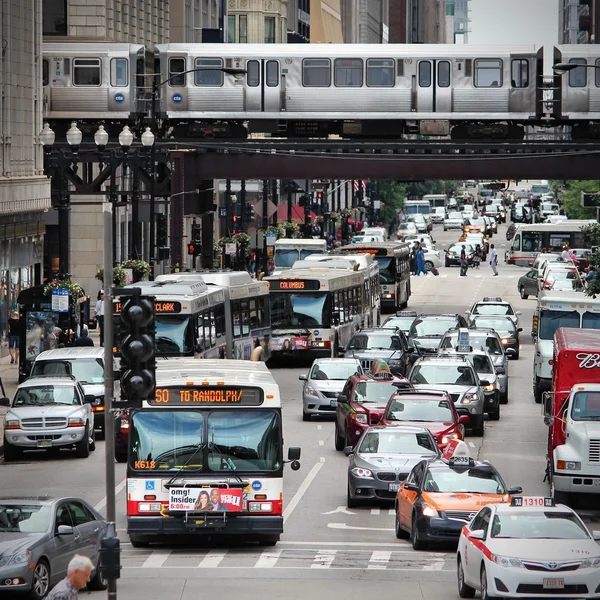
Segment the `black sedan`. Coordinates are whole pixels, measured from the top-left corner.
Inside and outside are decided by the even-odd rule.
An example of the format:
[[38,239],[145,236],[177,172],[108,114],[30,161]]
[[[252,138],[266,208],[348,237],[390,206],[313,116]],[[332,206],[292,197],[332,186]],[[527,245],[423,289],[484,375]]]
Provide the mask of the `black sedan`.
[[531,269],[519,278],[517,285],[518,290],[522,299],[527,299],[529,295],[538,296],[538,284],[539,274],[537,269]]
[[[68,563],[75,553],[79,553],[88,556],[96,566],[98,565],[100,542],[105,535],[107,526],[102,516],[82,499],[73,497],[50,498],[46,497],[25,498],[21,497],[0,497],[0,596],[8,592],[26,592],[32,600],[41,600],[57,582],[66,576]],[[105,590],[108,583],[96,568],[88,585],[88,590]]]
[[466,257],[469,265],[472,265],[475,254],[475,249],[472,245],[462,242],[452,246],[446,250],[445,261],[445,267],[456,266],[460,266],[462,248],[465,247]]
[[[517,327],[509,317],[493,316],[475,316],[469,321],[472,328],[494,329],[498,333],[506,353],[510,356],[518,360],[520,351],[520,333],[524,329]],[[509,350],[512,352],[507,352]]]

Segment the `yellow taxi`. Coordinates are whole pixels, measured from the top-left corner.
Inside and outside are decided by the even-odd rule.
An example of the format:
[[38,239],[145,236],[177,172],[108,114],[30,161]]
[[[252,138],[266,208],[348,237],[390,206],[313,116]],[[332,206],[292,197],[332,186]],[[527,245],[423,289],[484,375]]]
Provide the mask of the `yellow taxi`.
[[440,459],[424,460],[417,464],[399,488],[395,505],[395,531],[397,539],[405,539],[409,538],[415,550],[425,549],[429,543],[458,542],[463,526],[471,521],[474,515],[485,505],[510,502],[511,495],[522,493],[522,487],[507,487],[498,471],[490,463],[475,461],[469,454],[468,447],[463,440],[451,440]]

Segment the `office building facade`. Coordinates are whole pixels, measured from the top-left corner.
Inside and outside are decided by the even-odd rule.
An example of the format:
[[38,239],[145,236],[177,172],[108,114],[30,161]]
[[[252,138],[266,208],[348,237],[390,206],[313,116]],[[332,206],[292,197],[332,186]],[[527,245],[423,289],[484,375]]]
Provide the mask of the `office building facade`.
[[389,6],[389,43],[420,43],[424,44],[447,43],[446,11],[446,0],[393,0]]

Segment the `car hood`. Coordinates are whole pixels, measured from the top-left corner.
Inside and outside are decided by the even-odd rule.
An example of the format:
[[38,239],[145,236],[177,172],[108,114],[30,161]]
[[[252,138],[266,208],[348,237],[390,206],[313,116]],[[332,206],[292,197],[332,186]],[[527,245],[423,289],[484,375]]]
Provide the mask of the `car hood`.
[[517,557],[522,560],[549,561],[553,562],[562,561],[578,561],[600,557],[600,548],[594,540],[570,540],[552,539],[534,539],[530,540],[493,538],[487,541],[491,550],[496,554],[508,557]]
[[354,458],[355,465],[358,467],[368,468],[377,471],[385,471],[390,470],[395,471],[410,472],[414,466],[424,459],[431,458],[436,455],[424,453],[424,455],[388,453],[366,454],[358,453]]
[[68,417],[81,411],[83,407],[80,405],[50,405],[48,406],[26,406],[11,408],[9,410],[9,414],[12,414],[21,419],[26,418],[32,418],[49,416],[56,417]]
[[451,422],[440,422],[418,421],[387,421],[386,419],[385,424],[391,427],[396,426],[407,426],[425,428],[429,429],[436,438],[446,433],[455,429],[455,423]]
[[318,380],[308,379],[307,384],[317,390],[327,392],[332,392],[341,393],[346,383],[346,380]]
[[466,385],[444,384],[416,384],[412,383],[416,390],[432,390],[437,391],[442,390],[446,391],[450,394],[462,394],[468,391],[476,391],[478,386]]
[[440,336],[418,337],[413,337],[412,340],[416,348],[420,350],[430,351],[432,350],[436,352],[436,354],[441,340],[443,336],[441,334]]
[[384,349],[376,349],[368,350],[362,349],[360,350],[348,350],[345,356],[359,359],[370,360],[374,360],[378,358],[389,360],[399,360],[402,356],[402,352],[398,350]]
[[103,397],[105,392],[104,383],[86,383],[82,385],[83,389],[86,395],[92,395],[96,397]]
[[12,532],[0,532],[0,557],[5,556],[11,556],[16,553],[34,545],[48,535],[47,533],[34,533]]

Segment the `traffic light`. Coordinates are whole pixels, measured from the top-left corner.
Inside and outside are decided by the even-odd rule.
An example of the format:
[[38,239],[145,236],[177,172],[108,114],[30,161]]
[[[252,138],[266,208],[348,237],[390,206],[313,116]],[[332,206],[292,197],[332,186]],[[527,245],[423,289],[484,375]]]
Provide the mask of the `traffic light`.
[[120,371],[121,395],[130,408],[141,407],[143,400],[150,398],[154,392],[156,363],[155,358],[155,320],[154,297],[138,295],[127,296],[123,302],[120,314],[121,319],[119,348],[121,352]]
[[246,209],[246,213],[245,218],[248,223],[252,223],[254,220],[256,215],[255,214],[255,210],[254,205],[248,203],[245,208]]
[[168,246],[168,229],[167,218],[166,214],[160,213],[156,215],[156,247],[164,247]]
[[201,243],[199,242],[190,242],[192,243],[188,243],[188,255],[195,257],[201,254]]
[[319,192],[321,191],[317,192],[316,196],[318,203],[321,203],[323,199],[324,195],[323,192]]
[[101,544],[99,552],[99,561],[98,568],[100,572],[106,579],[115,580],[120,578],[121,565],[120,564],[120,555],[121,551],[119,538],[115,537],[106,537],[101,540]]
[[201,238],[201,228],[200,224],[196,223],[193,223],[191,227],[191,236],[193,241],[199,241]]

